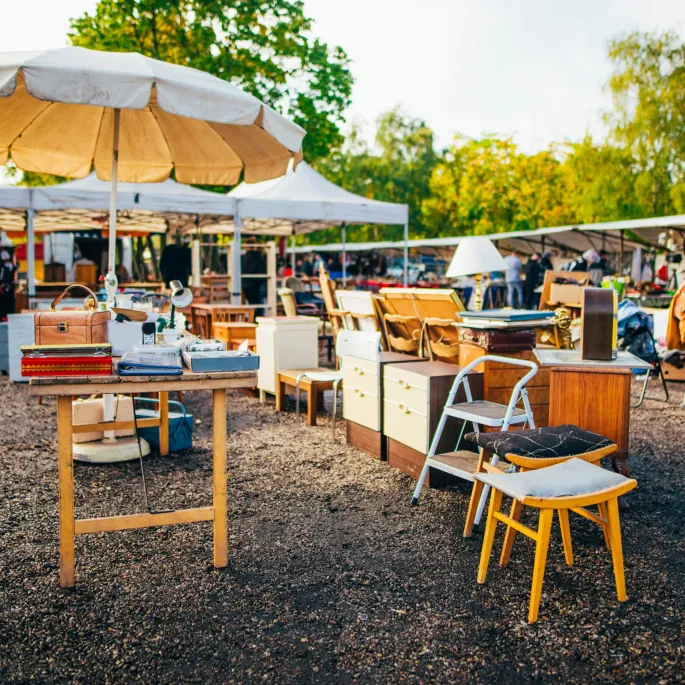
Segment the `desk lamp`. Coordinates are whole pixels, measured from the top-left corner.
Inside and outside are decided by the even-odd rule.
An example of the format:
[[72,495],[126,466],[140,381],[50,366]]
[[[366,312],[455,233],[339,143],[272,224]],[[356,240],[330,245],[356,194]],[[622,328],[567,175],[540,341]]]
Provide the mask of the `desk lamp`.
[[171,329],[175,329],[175,312],[176,308],[183,308],[189,306],[194,298],[191,290],[183,286],[179,280],[172,280],[169,285],[171,292],[170,302],[171,302],[170,318],[168,327]]
[[487,237],[467,237],[460,241],[446,273],[446,278],[455,278],[463,276],[475,276],[476,284],[476,310],[480,311],[482,307],[481,290],[481,279],[483,273],[506,270],[506,263],[492,242]]

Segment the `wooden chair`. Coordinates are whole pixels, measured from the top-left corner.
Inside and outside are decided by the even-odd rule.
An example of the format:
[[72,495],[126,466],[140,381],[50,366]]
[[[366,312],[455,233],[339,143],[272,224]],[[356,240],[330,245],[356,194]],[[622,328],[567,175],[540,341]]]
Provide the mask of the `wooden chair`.
[[212,314],[209,310],[202,308],[191,306],[191,325],[193,334],[201,338],[206,339],[210,336],[212,324]]
[[335,290],[334,283],[330,278],[329,274],[322,265],[319,274],[319,281],[321,289],[321,295],[324,302],[327,314],[333,333],[334,337],[337,337],[338,332],[345,327],[345,317],[348,313],[338,308],[335,299],[334,292]]
[[422,348],[421,350],[423,328],[421,320],[415,316],[407,316],[396,314],[385,314],[383,318],[386,339],[388,344],[389,350],[417,356],[422,356]]
[[[318,316],[320,312],[319,308],[315,305],[309,303],[297,304],[294,293],[290,288],[280,288],[278,291],[284,310],[285,316]],[[328,361],[332,362],[332,355],[334,340],[334,335],[329,334],[326,329],[326,322],[320,320],[319,325],[319,343],[325,345],[327,353]]]
[[228,278],[223,278],[219,279],[213,278],[209,281],[208,294],[210,303],[217,302],[225,302],[230,301],[231,295]]
[[424,320],[424,340],[423,349],[427,350],[430,361],[436,360],[454,364],[458,364],[459,358],[459,347],[458,328],[455,327],[455,320],[436,318],[431,317]]
[[241,308],[232,306],[225,309],[221,308],[215,308],[213,311],[213,322],[230,322],[234,323],[238,322],[245,323],[250,323],[254,322],[255,314],[255,309],[250,307]]
[[[637,482],[620,474],[611,472],[577,457],[539,470],[511,474],[499,473],[480,473],[475,476],[477,480],[491,487],[493,491],[488,514],[477,579],[479,584],[485,583],[496,530],[498,522],[535,540],[536,549],[528,617],[529,624],[537,621],[553,516],[556,510],[559,519],[566,563],[573,566],[572,544],[568,514],[571,511],[600,524],[606,532],[611,552],[618,600],[622,602],[627,600],[618,503],[618,498],[637,486]],[[537,531],[500,512],[502,498],[505,494],[521,504],[540,510]],[[599,516],[588,510],[587,506],[598,506],[605,515]]]

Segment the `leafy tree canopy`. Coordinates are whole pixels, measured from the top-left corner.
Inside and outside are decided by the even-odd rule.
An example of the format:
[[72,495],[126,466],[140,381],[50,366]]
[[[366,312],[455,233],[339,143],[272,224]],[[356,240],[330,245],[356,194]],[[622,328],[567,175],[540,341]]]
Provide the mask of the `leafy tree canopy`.
[[113,51],[134,51],[168,62],[194,67],[231,82],[254,95],[291,118],[307,130],[304,147],[307,160],[316,161],[341,145],[343,140],[340,128],[350,97],[353,80],[348,67],[349,61],[342,48],[329,46],[311,35],[312,21],[305,14],[302,0],[100,0],[94,12],[72,20],[69,38],[75,46]]

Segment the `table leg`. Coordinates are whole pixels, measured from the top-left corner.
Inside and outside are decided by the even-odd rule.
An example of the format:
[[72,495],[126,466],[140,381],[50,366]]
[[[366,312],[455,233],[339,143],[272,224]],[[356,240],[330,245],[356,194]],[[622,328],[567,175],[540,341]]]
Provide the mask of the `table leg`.
[[73,587],[75,582],[74,563],[75,565],[74,522],[74,488],[73,465],[72,426],[72,400],[70,396],[57,396],[58,460],[59,510],[60,564],[60,588]]
[[317,422],[318,404],[318,392],[314,383],[313,382],[309,384],[308,395],[308,410],[307,417],[309,426],[315,426]]
[[277,382],[276,397],[275,408],[278,413],[284,410],[285,402],[285,398],[286,390],[285,383],[279,379]]
[[168,397],[168,392],[159,392],[160,428],[159,426],[160,446],[160,454],[166,457],[169,453],[169,420]]
[[226,434],[227,430],[226,411],[226,389],[214,389],[213,394],[213,499],[214,521],[213,527],[214,543],[214,566],[218,568],[227,566],[228,558],[228,525],[227,502],[227,477]]

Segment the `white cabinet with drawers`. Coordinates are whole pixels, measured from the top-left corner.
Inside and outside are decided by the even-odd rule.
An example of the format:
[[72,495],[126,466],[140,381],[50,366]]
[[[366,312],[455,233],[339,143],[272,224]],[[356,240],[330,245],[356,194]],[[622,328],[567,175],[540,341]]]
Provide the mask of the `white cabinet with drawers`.
[[258,387],[261,392],[276,393],[279,370],[314,369],[319,368],[318,349],[318,318],[299,316],[297,317],[257,317],[256,342],[257,352],[260,357],[260,366],[258,372]]
[[409,362],[422,363],[422,360],[403,354],[392,352],[381,352],[377,360],[368,360],[346,355],[342,360],[343,382],[343,417],[348,421],[348,444],[356,446],[372,455],[382,459],[386,456],[382,437],[383,427],[383,369],[394,364]]

